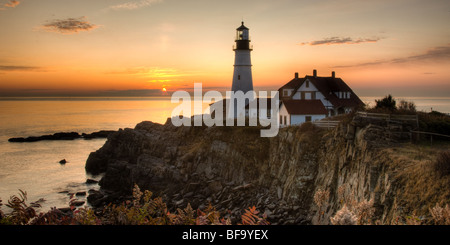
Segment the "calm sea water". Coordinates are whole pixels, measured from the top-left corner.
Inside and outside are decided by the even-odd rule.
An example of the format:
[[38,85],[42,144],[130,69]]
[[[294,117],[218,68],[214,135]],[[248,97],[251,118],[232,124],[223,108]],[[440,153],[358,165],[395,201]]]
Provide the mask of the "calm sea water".
[[[61,132],[70,132],[89,133],[101,130],[117,130],[121,128],[132,128],[138,123],[145,120],[161,123],[165,122],[176,105],[170,102],[170,98],[160,98],[52,98],[0,99],[0,197],[5,204],[11,195],[18,194],[20,188],[28,193],[28,201],[36,201],[42,198],[45,200],[41,202],[43,212],[51,207],[67,207],[69,200],[68,194],[59,192],[68,192],[72,193],[97,189],[99,185],[89,185],[85,184],[87,178],[98,179],[101,177],[86,174],[84,167],[89,154],[104,145],[105,139],[62,141],[44,141],[28,143],[11,143],[7,140],[12,137],[19,137],[36,136]],[[418,110],[427,111],[431,109],[447,113],[450,113],[450,98],[404,98],[409,101],[414,101]],[[363,101],[370,104],[381,97],[362,97]],[[65,159],[69,162],[64,165],[59,164],[60,159]],[[85,196],[77,198],[85,201]]]
[[[61,132],[70,132],[89,133],[101,130],[116,130],[129,127],[133,128],[138,123],[145,120],[149,120],[163,124],[170,115],[173,106],[167,98],[134,99],[124,98],[107,99],[91,98],[75,99],[38,99],[0,100],[0,197],[5,204],[11,195],[19,194],[19,188],[27,192],[29,201],[36,201],[42,198],[46,200],[41,202],[42,210],[47,210],[51,207],[67,207],[70,200],[68,193],[58,193],[65,191],[73,193],[98,188],[98,185],[85,185],[87,178],[97,179],[101,176],[90,176],[86,174],[84,167],[89,153],[99,149],[104,143],[106,139],[97,139],[87,140],[79,139],[71,141],[43,141],[28,143],[11,143],[7,140],[12,137],[19,137],[36,136]],[[69,162],[64,165],[59,164],[60,159],[65,159]],[[83,196],[78,198],[83,200]]]

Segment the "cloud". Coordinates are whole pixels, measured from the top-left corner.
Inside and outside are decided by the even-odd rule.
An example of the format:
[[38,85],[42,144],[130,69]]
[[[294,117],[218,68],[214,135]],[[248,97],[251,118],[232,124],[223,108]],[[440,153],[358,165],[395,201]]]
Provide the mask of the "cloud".
[[118,10],[132,10],[151,6],[151,5],[159,3],[163,1],[164,0],[143,0],[139,1],[133,1],[121,4],[110,6],[109,9]]
[[413,61],[450,61],[450,44],[448,44],[448,46],[435,47],[429,50],[422,54],[411,56],[404,58],[393,59],[391,62],[394,63],[403,63]]
[[14,0],[10,0],[9,2],[4,4],[5,7],[15,8],[16,6],[20,4],[20,1]]
[[350,65],[335,66],[331,68],[344,68],[357,67],[370,66],[386,64],[399,64],[419,62],[450,62],[450,43],[446,46],[434,47],[421,54],[405,57],[397,58],[386,60],[379,60],[371,62],[367,62],[358,64]]
[[41,26],[42,29],[48,32],[55,32],[65,34],[73,34],[77,33],[81,31],[89,31],[98,28],[98,26],[87,21],[85,15],[84,17],[76,18],[59,19],[53,20],[48,23]]
[[134,75],[146,78],[152,78],[159,81],[162,80],[174,78],[179,77],[183,77],[197,75],[200,73],[193,71],[183,71],[173,68],[150,67],[134,67],[132,68],[126,68],[128,69],[114,71],[106,72],[106,74],[119,75]]
[[[68,90],[60,89],[0,89],[0,100],[2,99],[1,97],[26,97],[30,96],[33,98],[28,98],[28,100],[35,100],[34,96],[45,97],[70,97],[69,100],[84,100],[84,96],[85,97],[137,97],[154,96],[158,96],[162,95],[161,89],[146,89],[124,90],[78,90],[72,89]],[[46,100],[51,100],[60,99],[62,98],[46,98]],[[77,97],[83,97],[83,98],[75,98]],[[23,98],[19,98],[22,100]]]
[[104,74],[113,75],[128,76],[132,76],[142,80],[148,83],[155,84],[172,84],[177,83],[177,86],[180,86],[180,83],[190,79],[188,78],[195,76],[200,76],[204,73],[198,71],[190,70],[181,70],[174,68],[168,67],[164,68],[160,67],[134,67],[118,70],[108,71]]
[[331,37],[329,38],[325,38],[321,40],[312,41],[310,42],[304,42],[299,44],[302,45],[309,45],[313,46],[320,45],[327,45],[346,44],[352,44],[369,43],[373,43],[377,42],[383,38],[378,37],[376,38],[361,38],[355,39],[348,37]]
[[17,71],[43,71],[41,67],[31,66],[18,66],[10,65],[6,66],[4,65],[0,65],[0,71],[12,72]]

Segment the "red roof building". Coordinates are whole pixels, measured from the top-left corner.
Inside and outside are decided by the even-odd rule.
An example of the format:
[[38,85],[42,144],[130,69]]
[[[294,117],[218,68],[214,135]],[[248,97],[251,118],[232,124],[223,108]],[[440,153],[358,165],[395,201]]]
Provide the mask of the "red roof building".
[[279,89],[280,101],[280,125],[283,126],[300,124],[309,121],[315,121],[320,120],[326,117],[350,112],[356,108],[363,105],[363,103],[347,84],[340,78],[335,77],[335,73],[333,71],[330,77],[319,77],[314,69],[313,75],[302,78],[298,78],[298,73],[295,74],[295,78],[283,86]]

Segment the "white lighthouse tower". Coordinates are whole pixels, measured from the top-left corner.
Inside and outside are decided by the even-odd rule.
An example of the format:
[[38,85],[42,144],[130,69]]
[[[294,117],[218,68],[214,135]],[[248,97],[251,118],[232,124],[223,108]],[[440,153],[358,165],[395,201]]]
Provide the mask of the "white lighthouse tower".
[[242,25],[236,29],[236,43],[233,50],[235,51],[234,74],[233,73],[232,92],[242,91],[245,95],[248,91],[253,91],[252,71],[251,70],[251,59],[250,52],[252,51],[252,47],[250,46],[249,29],[244,26],[244,22],[242,22]]

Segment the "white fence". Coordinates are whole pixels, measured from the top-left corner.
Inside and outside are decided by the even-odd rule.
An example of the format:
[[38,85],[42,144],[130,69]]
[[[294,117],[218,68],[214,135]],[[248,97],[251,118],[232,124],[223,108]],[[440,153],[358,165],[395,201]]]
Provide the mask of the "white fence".
[[363,112],[357,111],[359,112],[355,113],[363,117],[370,118],[377,118],[396,121],[418,121],[418,115],[401,115],[393,114],[373,113]]
[[328,129],[337,127],[340,122],[341,121],[334,121],[320,120],[322,121],[317,121],[311,122],[316,126],[322,128],[326,128]]

